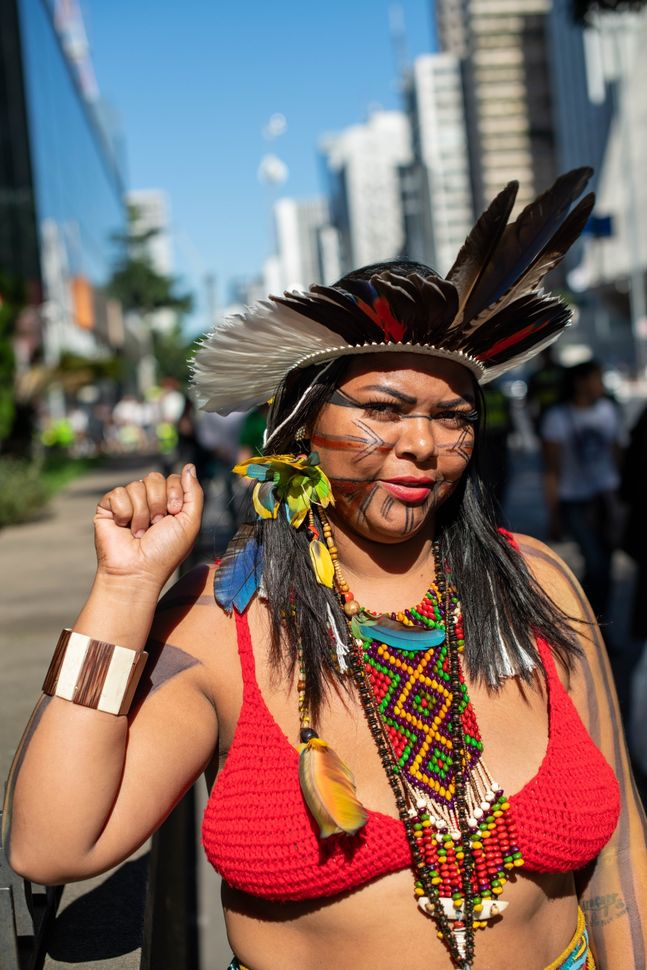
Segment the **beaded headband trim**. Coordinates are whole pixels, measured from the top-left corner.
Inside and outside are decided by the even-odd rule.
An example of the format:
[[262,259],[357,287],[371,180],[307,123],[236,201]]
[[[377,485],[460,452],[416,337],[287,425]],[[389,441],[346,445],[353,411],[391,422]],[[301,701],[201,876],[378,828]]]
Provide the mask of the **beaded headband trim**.
[[387,352],[413,353],[453,360],[467,367],[482,384],[533,357],[555,340],[572,320],[572,310],[564,301],[541,290],[541,281],[557,265],[581,233],[593,207],[594,195],[587,195],[569,212],[593,173],[589,167],[569,171],[522,211],[514,222],[507,223],[520,186],[513,181],[500,192],[473,227],[446,278],[413,272],[406,274],[384,271],[365,279],[352,276],[333,286],[313,285],[308,292],[288,292],[246,308],[241,314],[226,318],[202,342],[193,362],[192,384],[196,400],[202,409],[224,413],[249,409],[272,398],[288,372],[348,355]]

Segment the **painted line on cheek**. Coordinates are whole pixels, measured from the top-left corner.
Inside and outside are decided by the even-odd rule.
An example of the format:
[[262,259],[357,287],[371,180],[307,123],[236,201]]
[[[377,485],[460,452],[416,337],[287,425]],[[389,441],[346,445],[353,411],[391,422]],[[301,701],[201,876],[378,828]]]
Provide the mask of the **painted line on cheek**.
[[378,488],[377,483],[373,488],[368,491],[361,503],[359,507],[359,511],[366,520],[366,518],[368,509],[376,493]]
[[387,521],[389,520],[391,511],[394,504],[394,499],[391,495],[387,495],[384,500],[381,507],[380,511],[383,516]]
[[318,447],[324,447],[333,450],[341,451],[350,450],[361,451],[366,445],[366,441],[358,437],[350,436],[340,436],[317,434],[313,434],[310,439],[312,444]]

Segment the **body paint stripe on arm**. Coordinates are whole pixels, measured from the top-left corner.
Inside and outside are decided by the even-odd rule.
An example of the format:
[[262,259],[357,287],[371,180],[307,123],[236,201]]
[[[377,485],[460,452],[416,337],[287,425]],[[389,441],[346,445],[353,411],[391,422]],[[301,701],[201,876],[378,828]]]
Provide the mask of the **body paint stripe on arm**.
[[[561,569],[555,559],[543,552],[520,542],[520,550],[530,557],[538,559],[551,565],[568,584],[580,607],[582,615],[594,620],[590,607],[579,588],[568,574]],[[628,754],[618,731],[612,730],[612,739],[614,759],[614,770],[624,788],[637,794],[631,771],[627,770],[629,763]],[[619,880],[628,909],[637,912],[636,892],[629,865],[621,865],[616,861]],[[634,959],[632,966],[641,967],[646,966],[643,936],[637,921],[629,919],[629,927]],[[621,846],[629,846],[631,823],[628,810],[625,806],[621,811],[617,829],[615,834]],[[616,712],[615,696],[610,681],[609,667],[604,663],[599,663],[604,691],[604,696],[611,711]],[[593,710],[587,699],[590,715],[590,726],[589,733],[599,748],[602,739],[597,704],[593,704]],[[592,673],[588,664],[582,664],[588,698],[595,697],[595,688]],[[595,646],[600,653],[607,650],[597,629],[594,635]],[[637,797],[637,803],[642,814],[641,801]],[[642,829],[645,838],[644,815],[642,815],[643,823]]]

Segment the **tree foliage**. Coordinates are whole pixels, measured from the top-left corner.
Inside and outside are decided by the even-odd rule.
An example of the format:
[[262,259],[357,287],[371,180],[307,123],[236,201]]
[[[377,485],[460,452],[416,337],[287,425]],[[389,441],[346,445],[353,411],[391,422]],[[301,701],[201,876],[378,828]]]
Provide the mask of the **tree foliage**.
[[15,413],[15,394],[14,390],[15,370],[15,359],[13,345],[16,322],[24,305],[24,292],[22,284],[3,273],[0,273],[0,442],[7,438],[13,425]]
[[149,245],[159,232],[155,229],[138,230],[139,211],[136,206],[128,206],[128,229],[126,234],[117,234],[113,237],[120,250],[108,288],[111,295],[120,301],[124,310],[135,311],[146,317],[157,310],[166,309],[175,310],[180,317],[192,309],[193,301],[191,294],[177,292],[178,280],[174,277],[159,273],[152,264]]

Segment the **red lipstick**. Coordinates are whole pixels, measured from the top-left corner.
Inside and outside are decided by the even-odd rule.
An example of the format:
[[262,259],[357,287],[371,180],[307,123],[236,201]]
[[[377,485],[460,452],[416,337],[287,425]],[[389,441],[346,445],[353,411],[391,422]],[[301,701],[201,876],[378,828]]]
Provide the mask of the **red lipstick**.
[[406,476],[381,481],[382,487],[399,500],[406,503],[415,504],[420,504],[427,499],[435,484],[434,480],[429,478]]

